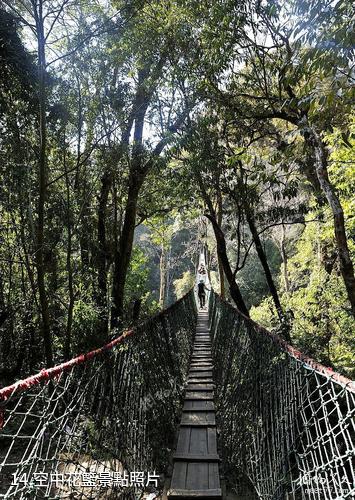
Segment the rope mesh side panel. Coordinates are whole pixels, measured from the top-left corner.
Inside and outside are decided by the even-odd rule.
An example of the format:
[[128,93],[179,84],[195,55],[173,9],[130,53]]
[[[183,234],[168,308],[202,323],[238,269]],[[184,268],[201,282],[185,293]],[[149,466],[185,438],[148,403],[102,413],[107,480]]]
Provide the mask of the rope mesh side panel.
[[217,391],[217,413],[220,429],[220,441],[226,476],[236,483],[243,478],[248,478],[253,485],[259,498],[277,500],[292,499],[319,500],[334,499],[342,500],[355,498],[354,470],[355,444],[354,416],[355,412],[355,396],[353,383],[299,353],[284,342],[241,315],[237,310],[212,293],[210,300],[210,322]]
[[[145,484],[130,488],[123,482],[126,471],[165,472],[173,443],[182,401],[182,397],[192,346],[197,314],[193,293],[191,292],[169,308],[135,329],[132,335],[124,339],[122,343],[81,364],[59,372],[56,377],[25,390],[15,390],[6,400],[0,401],[3,418],[3,427],[0,433],[0,497],[8,499],[59,498],[91,499],[104,498],[135,498],[139,489],[144,490]],[[45,484],[43,479],[51,478]]]

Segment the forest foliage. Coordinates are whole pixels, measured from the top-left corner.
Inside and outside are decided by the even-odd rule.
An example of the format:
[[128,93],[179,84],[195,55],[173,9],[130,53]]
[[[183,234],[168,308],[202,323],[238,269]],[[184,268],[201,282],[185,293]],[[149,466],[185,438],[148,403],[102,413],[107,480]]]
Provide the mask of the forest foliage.
[[255,0],[1,0],[0,5],[0,298],[0,380],[7,382],[106,342],[122,328],[135,324],[181,297],[193,285],[197,256],[202,246],[207,250],[211,281],[216,291],[238,308],[318,360],[350,376],[354,375],[355,254],[354,55],[354,13],[351,1]]

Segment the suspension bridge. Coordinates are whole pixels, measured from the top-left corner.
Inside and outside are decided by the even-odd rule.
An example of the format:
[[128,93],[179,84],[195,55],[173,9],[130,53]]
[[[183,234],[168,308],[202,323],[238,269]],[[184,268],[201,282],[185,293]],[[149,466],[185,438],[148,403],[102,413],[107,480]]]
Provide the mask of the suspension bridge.
[[[140,326],[128,331],[101,348],[79,356],[0,390],[0,499],[48,499],[219,498],[226,497],[226,484],[230,492],[228,498],[274,500],[338,500],[355,498],[354,471],[354,438],[355,389],[353,382],[307,357],[239,312],[211,290],[207,309],[198,309],[195,293],[192,289],[188,294]],[[208,285],[208,275],[203,270],[198,277]]]

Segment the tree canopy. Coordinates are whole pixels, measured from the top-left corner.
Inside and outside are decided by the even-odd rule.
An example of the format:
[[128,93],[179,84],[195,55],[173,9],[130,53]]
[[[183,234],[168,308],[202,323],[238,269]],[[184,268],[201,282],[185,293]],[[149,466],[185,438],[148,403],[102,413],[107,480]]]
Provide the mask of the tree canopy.
[[349,1],[153,0],[2,0],[0,4],[0,173],[0,372],[2,380],[10,380],[67,359],[80,351],[99,346],[119,330],[140,321],[176,300],[193,285],[197,254],[203,245],[207,255],[211,282],[217,292],[243,312],[319,360],[347,374],[354,375],[355,254],[354,57],[353,4]]

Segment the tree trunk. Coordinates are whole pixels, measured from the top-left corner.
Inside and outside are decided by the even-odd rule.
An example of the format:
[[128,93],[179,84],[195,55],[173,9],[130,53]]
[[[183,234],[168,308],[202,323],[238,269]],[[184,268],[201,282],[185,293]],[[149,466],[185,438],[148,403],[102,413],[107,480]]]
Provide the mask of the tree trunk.
[[[218,253],[217,255],[218,267],[219,277],[220,291],[220,295],[222,299],[225,299],[225,283],[224,272],[222,262],[220,257]],[[222,224],[223,207],[222,204],[222,195],[220,190],[219,189],[217,204],[218,202],[217,223],[220,228]]]
[[[278,316],[281,324],[286,325],[286,318],[283,311],[275,284],[273,280],[271,272],[264,249],[252,216],[251,215],[249,210],[247,208],[246,215],[247,221],[250,229],[258,256],[264,270],[265,275],[267,282],[269,290],[273,299]],[[289,328],[284,328],[284,336],[286,341],[290,342]]]
[[209,214],[206,214],[212,224],[216,240],[217,245],[217,249],[218,255],[221,261],[224,272],[229,285],[230,294],[232,298],[239,310],[247,316],[249,316],[249,312],[246,306],[238,285],[235,280],[234,274],[230,266],[229,260],[227,254],[225,239],[224,235],[215,218]]
[[285,291],[289,293],[290,287],[290,286],[288,274],[288,258],[285,246],[285,227],[283,223],[282,225],[282,231],[280,245],[280,250],[282,258],[283,264],[283,272]]
[[212,256],[208,248],[208,247],[206,243],[204,254],[205,252],[205,257],[206,269],[209,283],[211,283],[211,266]]
[[225,276],[228,282],[231,296],[239,310],[247,316],[249,316],[249,312],[246,306],[238,285],[236,282],[235,277],[230,265],[227,253],[226,244],[224,234],[217,222],[213,204],[206,190],[200,173],[196,170],[194,174],[199,185],[202,196],[208,208],[209,213],[204,215],[211,221],[215,236],[217,247],[217,252],[222,264]]
[[[134,132],[131,163],[129,177],[128,194],[123,225],[118,249],[116,249],[115,256],[112,296],[113,304],[111,310],[111,327],[116,327],[122,319],[123,314],[124,294],[125,284],[133,246],[134,235],[139,194],[141,188],[148,171],[144,163],[143,134],[145,114],[148,108],[150,96],[144,85],[145,81],[149,74],[149,65],[139,71],[138,80],[138,86],[134,105],[135,109],[134,120]],[[125,137],[128,141],[129,136]]]
[[136,217],[139,193],[144,179],[143,174],[139,175],[135,172],[130,172],[128,195],[124,220],[119,244],[119,248],[115,256],[113,283],[112,295],[113,303],[111,313],[111,327],[116,327],[122,319],[123,314],[124,296],[124,291],[133,245]]
[[172,262],[171,256],[172,248],[170,243],[166,263],[166,282],[165,289],[166,287],[165,298],[165,305],[169,305],[170,303],[170,292],[172,284],[172,279],[173,275],[172,268],[173,267]]
[[108,253],[106,237],[106,230],[107,208],[108,199],[113,179],[112,173],[106,169],[101,180],[101,189],[98,210],[98,222],[97,231],[98,245],[96,261],[97,267],[97,283],[98,289],[96,298],[96,302],[100,311],[100,336],[102,335],[103,339],[105,338],[108,330],[108,319],[107,296],[107,267]]
[[87,271],[90,265],[90,250],[92,238],[92,233],[91,228],[86,226],[85,222],[90,220],[89,199],[85,198],[86,194],[84,188],[83,193],[83,202],[81,214],[82,222],[82,229],[80,232],[79,239],[80,249],[81,265],[83,272]]
[[38,285],[42,322],[42,330],[46,362],[47,366],[53,366],[53,360],[51,330],[49,307],[45,281],[44,252],[44,226],[45,204],[47,193],[47,153],[46,148],[47,144],[46,107],[46,72],[45,43],[42,8],[42,1],[40,1],[38,7],[38,12],[35,11],[36,24],[38,41],[38,62],[39,84],[39,132],[40,136],[39,159],[39,191],[38,208],[36,252],[36,261]]
[[284,319],[283,318],[283,314],[281,304],[279,299],[277,290],[273,280],[271,272],[263,246],[253,219],[249,211],[246,215],[247,220],[253,239],[256,250],[264,271],[268,286],[274,302],[280,320]]
[[[119,244],[115,251],[112,293],[111,326],[116,327],[121,319],[123,314],[124,292],[127,274],[132,251],[139,194],[144,181],[152,163],[144,158],[143,137],[143,132],[145,116],[157,82],[162,72],[167,55],[163,54],[152,73],[150,63],[138,72],[138,85],[131,115],[125,132],[122,139],[122,145],[128,145],[131,128],[134,120],[134,134],[129,176],[127,204],[126,203],[123,225]],[[154,156],[159,156],[168,140],[168,136],[159,141],[153,152]],[[168,127],[170,133],[176,132],[183,122],[184,116],[183,114],[173,126]],[[150,78],[152,83],[148,83]]]
[[138,324],[140,316],[142,302],[142,298],[138,298],[134,300],[132,315],[132,317],[133,325],[134,325]]
[[219,279],[220,291],[220,295],[222,299],[225,299],[225,278],[224,274],[223,265],[220,257],[218,253],[217,257],[218,267]]
[[68,309],[67,322],[66,335],[64,349],[64,357],[66,361],[70,358],[71,348],[72,329],[74,305],[75,304],[72,261],[71,259],[72,247],[72,225],[71,210],[70,187],[70,179],[67,171],[65,146],[65,140],[64,142],[64,163],[66,187],[67,215],[67,234],[68,232],[67,244],[66,267],[68,275],[68,290],[69,294]]
[[355,315],[355,285],[354,268],[350,256],[346,234],[343,210],[339,199],[334,188],[329,179],[327,167],[327,155],[325,146],[318,134],[312,127],[309,127],[305,135],[305,139],[311,144],[314,149],[316,162],[315,165],[317,176],[321,187],[325,195],[333,214],[335,236],[337,247],[341,273],[344,281],[348,297],[353,315]]
[[159,305],[161,309],[163,309],[165,304],[166,288],[166,252],[164,246],[164,244],[161,245],[160,264],[160,282],[159,301]]
[[4,286],[3,281],[1,275],[0,276],[0,328],[6,320],[8,318],[9,314],[8,308],[6,307],[4,293]]
[[[91,114],[89,119],[86,123],[86,139],[83,154],[81,151],[83,124],[83,109],[79,77],[76,75],[78,86],[78,120],[77,127],[78,129],[76,171],[75,176],[74,189],[76,193],[76,197],[80,200],[80,216],[82,223],[79,238],[82,271],[85,278],[91,262],[92,255],[96,259],[96,253],[93,249],[93,244],[94,240],[93,229],[91,226],[91,216],[90,211],[91,193],[90,186],[88,181],[90,177],[87,171],[87,164],[90,156],[90,152],[94,138],[94,118]],[[87,159],[82,162],[82,157]]]

